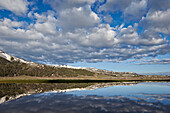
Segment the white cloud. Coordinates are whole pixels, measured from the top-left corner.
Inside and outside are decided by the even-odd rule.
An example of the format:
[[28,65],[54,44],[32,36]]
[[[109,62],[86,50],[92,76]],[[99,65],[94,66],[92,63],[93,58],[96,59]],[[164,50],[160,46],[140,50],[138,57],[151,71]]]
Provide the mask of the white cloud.
[[34,15],[37,20],[35,24],[30,26],[31,27],[32,27],[37,31],[43,33],[44,35],[47,34],[53,34],[53,35],[57,33],[56,28],[57,24],[57,20],[54,16],[54,14],[53,16],[50,12],[47,16],[42,14],[43,15],[40,15],[36,13],[34,13]]
[[[37,20],[35,24],[30,25],[25,29],[19,28],[14,28],[6,24],[5,18],[3,22],[1,19],[0,34],[1,34],[0,41],[0,48],[9,53],[13,53],[14,50],[16,56],[23,56],[23,58],[32,60],[32,61],[60,63],[67,63],[81,61],[91,62],[106,61],[118,62],[132,58],[141,58],[145,57],[156,56],[160,54],[165,54],[169,51],[169,46],[166,41],[161,39],[161,37],[153,38],[150,37],[146,38],[143,36],[140,37],[132,26],[127,27],[127,28],[122,25],[119,27],[112,27],[108,24],[99,24],[98,26],[87,29],[83,28],[79,28],[72,31],[59,31],[56,29],[57,25],[57,19],[49,15],[43,16],[47,17],[42,21]],[[145,33],[146,37],[152,34],[150,33]],[[16,21],[8,20],[11,23]],[[38,25],[43,26],[43,27],[38,28]],[[52,28],[49,26],[54,25]]]
[[59,27],[63,28],[65,30],[74,30],[76,28],[86,28],[91,27],[100,22],[100,18],[92,11],[91,10],[90,6],[89,5],[85,5],[87,6],[77,8],[75,7],[71,9],[67,9],[63,10],[60,12],[59,11],[58,21]]
[[130,24],[127,28],[122,26],[121,25],[118,29],[119,33],[117,35],[118,39],[119,37],[119,42],[123,44],[127,44],[135,46],[153,46],[155,45],[167,43],[167,40],[162,38],[162,36],[146,31],[144,33],[139,35],[135,29],[136,28],[133,28]]
[[27,0],[0,0],[0,9],[5,9],[11,11],[16,14],[19,15],[21,15],[26,13],[28,9],[27,6],[29,3],[28,4]]
[[118,39],[115,38],[116,33],[113,29],[109,24],[105,25],[106,24],[101,24],[97,26],[88,30],[84,29],[80,29],[75,31],[76,32],[68,32],[67,35],[72,41],[72,42],[76,42],[77,43],[81,46],[90,47],[98,48],[109,47],[113,47],[114,45],[114,44],[118,43]]
[[170,19],[169,21],[170,13],[170,9],[168,9],[164,11],[157,11],[151,12],[153,11],[149,12],[148,12],[147,16],[142,18],[141,23],[140,21],[140,25],[141,25],[148,29],[149,30],[157,32],[162,33],[169,35],[170,33]]
[[158,0],[148,0],[148,6],[152,12],[153,11],[163,10],[163,11],[168,9],[170,5],[170,1],[168,0],[160,0],[162,1]]
[[152,60],[147,60],[142,63],[135,63],[138,65],[146,65],[151,64],[149,65],[156,64],[170,64],[170,59],[150,59]]
[[43,0],[45,4],[46,3],[47,3],[51,5],[53,9],[54,9],[58,12],[59,12],[64,9],[71,9],[75,7],[76,8],[82,7],[86,5],[89,5],[95,2],[95,0],[64,0],[64,3],[63,0]]
[[112,23],[113,19],[111,16],[111,15],[108,14],[104,16],[104,21],[108,23]]
[[[104,15],[101,16],[94,12],[92,10],[90,6],[95,1],[87,0],[73,0],[75,1],[67,0],[63,3],[62,0],[50,1],[46,0],[45,3],[48,1],[56,11],[50,11],[44,12],[40,14],[33,11],[28,12],[28,17],[34,21],[30,24],[20,21],[14,21],[10,19],[6,18],[0,20],[0,48],[5,51],[9,53],[14,53],[15,50],[15,56],[23,56],[23,58],[38,62],[66,63],[82,61],[87,62],[98,62],[103,61],[120,62],[131,58],[138,59],[145,57],[154,57],[158,55],[163,55],[170,52],[170,47],[167,40],[157,33],[159,28],[163,33],[166,31],[168,35],[169,30],[161,30],[163,29],[167,29],[170,23],[168,19],[169,15],[169,10],[158,11],[156,10],[150,10],[148,14],[142,19],[140,23],[135,23],[134,25],[124,26],[127,24],[123,24],[119,26],[113,27],[109,24],[112,20],[112,18],[108,12]],[[139,18],[142,15],[138,14],[141,10],[145,10],[147,4],[145,0],[138,1],[138,0],[133,1],[133,0],[122,1],[118,0],[108,0],[107,3],[101,6],[101,10],[109,11],[113,12],[118,10],[125,11],[123,15],[138,15]],[[143,32],[139,34],[137,30],[138,26],[143,26],[146,28]],[[135,11],[137,11],[137,13],[132,10],[132,7],[135,7]],[[102,17],[106,23],[101,22]],[[127,12],[128,9],[131,12]]]
[[37,20],[37,22],[44,22],[48,20],[48,19],[45,14],[44,16],[43,14],[41,15],[37,13],[35,13],[31,15],[35,15],[34,16]]
[[107,1],[104,5],[100,6],[99,11],[107,11],[114,12],[120,10],[122,11],[131,4],[132,1],[135,1],[133,0],[107,0]]
[[147,1],[149,0],[142,0],[140,1],[135,1],[131,2],[131,4],[126,8],[125,9],[123,12],[125,17],[127,17],[129,19],[141,19],[141,18],[145,13],[146,15],[147,5]]
[[56,12],[55,16],[56,15],[58,19],[58,27],[62,28],[64,32],[65,31],[71,31],[76,29],[77,28],[87,28],[92,27],[100,23],[100,19],[97,14],[92,11],[91,8],[91,4],[92,4],[96,1],[94,0],[65,0],[64,2],[61,0],[54,0],[52,1],[48,0],[44,0],[44,3],[50,4]]
[[147,7],[147,1],[149,0],[107,0],[107,1],[104,5],[100,6],[98,10],[99,12],[103,11],[107,12],[111,12],[113,13],[117,11],[122,11],[123,15],[126,19],[127,20],[139,20],[145,13],[146,15]]
[[34,26],[36,30],[45,34],[55,34],[56,30],[55,25],[51,24],[53,23],[46,22],[41,24],[40,23],[36,23]]
[[22,22],[12,21],[9,19],[7,18],[2,19],[0,21],[0,25],[2,25],[10,27],[19,27],[23,26],[25,22]]

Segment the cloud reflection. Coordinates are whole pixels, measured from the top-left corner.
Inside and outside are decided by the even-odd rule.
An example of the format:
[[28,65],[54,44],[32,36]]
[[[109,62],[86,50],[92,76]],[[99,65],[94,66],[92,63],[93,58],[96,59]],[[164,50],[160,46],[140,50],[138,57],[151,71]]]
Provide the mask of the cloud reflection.
[[121,96],[117,96],[107,97],[91,95],[89,96],[78,96],[68,95],[61,93],[52,93],[49,95],[40,95],[38,94],[29,96],[23,97],[19,99],[4,103],[0,105],[1,112],[6,113],[57,113],[85,113],[103,113],[108,112],[106,113],[125,112],[132,112],[136,113],[143,112],[160,112],[158,113],[164,112],[168,112],[170,109],[169,105],[164,105],[160,103],[157,103],[147,102],[143,100],[137,101],[131,100],[127,98]]

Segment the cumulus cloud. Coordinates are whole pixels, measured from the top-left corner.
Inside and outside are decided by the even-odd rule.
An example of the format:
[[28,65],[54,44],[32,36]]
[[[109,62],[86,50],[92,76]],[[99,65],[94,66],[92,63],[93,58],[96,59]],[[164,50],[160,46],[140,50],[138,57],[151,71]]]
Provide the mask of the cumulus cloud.
[[148,12],[149,13],[145,16],[147,17],[143,17],[140,23],[140,25],[141,25],[150,30],[153,31],[160,33],[165,33],[163,34],[169,35],[170,33],[170,19],[169,21],[170,13],[170,9],[168,9],[164,11],[156,11],[152,12],[154,11]]
[[12,27],[19,27],[23,26],[25,22],[11,21],[10,19],[6,18],[0,20],[0,25],[2,26],[6,26],[11,28]]
[[52,7],[54,9],[58,12],[64,9],[72,9],[73,7],[77,8],[87,5],[89,5],[95,2],[95,0],[64,0],[64,3],[63,0],[43,0],[44,2],[45,3],[50,4]]
[[[39,20],[34,24],[28,26],[27,29],[15,28],[7,25],[5,19],[1,21],[0,34],[1,34],[0,43],[2,49],[8,52],[16,51],[15,55],[22,56],[26,59],[31,59],[34,61],[40,61],[58,63],[68,63],[80,61],[91,62],[97,62],[106,61],[119,62],[131,58],[139,58],[151,56],[155,56],[159,54],[164,54],[168,52],[169,47],[166,41],[165,41],[159,37],[157,38],[143,38],[145,39],[140,38],[135,30],[132,26],[126,27],[121,26],[117,27],[112,27],[108,24],[100,24],[97,26],[89,29],[81,28],[77,29],[73,31],[64,32],[59,30],[54,30],[55,27],[57,27],[57,19],[52,17],[51,18],[49,14],[43,21],[39,22]],[[39,25],[44,27],[38,28]],[[134,49],[134,45],[136,46]],[[7,20],[12,21],[13,20]],[[38,15],[41,16],[43,15]]]
[[29,3],[28,4],[27,0],[0,0],[0,9],[3,9],[8,10],[18,15],[21,15],[26,13],[28,9],[27,7]]
[[[115,36],[116,34],[116,33],[113,29],[109,24],[103,25],[105,24],[100,24],[100,25],[89,30],[87,31],[89,32],[85,31],[86,32],[88,33],[85,34],[83,35],[85,36],[81,35],[80,40],[80,42],[79,42],[82,46],[99,48],[108,47],[113,47],[114,45],[114,44],[118,43],[118,41]],[[77,37],[76,37],[77,39],[76,40],[79,38]],[[77,33],[79,33],[78,31]]]
[[148,0],[148,8],[149,6],[150,10],[154,11],[161,10],[167,10],[168,9],[170,5],[170,1],[168,0],[160,0],[162,1],[158,0]]
[[34,25],[30,25],[29,27],[33,27],[35,30],[44,34],[48,34],[46,35],[51,34],[56,34],[57,32],[56,28],[57,24],[57,20],[54,16],[54,15],[50,13],[51,14],[46,15],[48,16],[41,14],[43,15],[40,15],[36,13],[34,13],[34,15],[37,20],[35,24]]
[[126,20],[139,20],[148,13],[149,10],[149,12],[160,11],[165,11],[169,8],[170,4],[170,1],[168,0],[162,0],[164,1],[156,0],[128,0],[124,1],[116,0],[107,0],[105,4],[100,6],[98,9],[99,12],[106,11],[104,12],[109,12],[113,13],[117,11],[121,11],[123,15]]
[[104,5],[100,6],[99,11],[104,11],[102,10],[107,11],[108,11],[112,12],[120,10],[122,11],[123,10],[129,6],[133,0],[124,0],[126,1],[118,0],[107,0],[107,1]]
[[73,9],[66,9],[59,12],[58,22],[59,26],[60,27],[64,29],[65,30],[71,30],[77,28],[85,28],[93,26],[101,21],[100,20],[100,19],[97,14],[92,11],[89,5],[85,5],[87,6],[77,8],[75,7],[71,8]]
[[131,4],[126,8],[125,9],[123,12],[124,12],[124,16],[127,17],[129,18],[127,19],[140,19],[145,13],[146,15],[147,7],[147,1],[149,0],[143,0],[139,1],[135,1],[131,2]]
[[[33,26],[26,30],[20,29],[15,29],[7,26],[5,23],[1,29],[6,32],[5,37],[1,36],[1,44],[0,42],[1,47],[4,46],[3,49],[11,52],[9,48],[13,48],[19,56],[23,56],[24,58],[38,61],[51,62],[64,63],[82,61],[91,62],[110,61],[117,62],[131,58],[136,57],[134,58],[139,58],[151,56],[155,56],[158,54],[165,54],[161,51],[167,50],[168,46],[165,42],[155,44],[154,42],[148,46],[144,41],[141,47],[141,41],[138,37],[132,26],[126,27],[128,28],[122,27],[116,28],[110,27],[109,23],[106,25],[102,24],[89,30],[83,29],[78,29],[74,31],[70,32],[64,33],[60,31],[55,31],[58,33],[52,35],[38,29],[35,29],[36,23]],[[136,44],[137,48],[133,48],[134,42],[140,42]],[[51,19],[47,16],[47,22]],[[147,44],[149,39],[145,39]],[[133,37],[135,40],[133,43]],[[120,33],[122,35],[117,35]],[[122,36],[123,37],[117,37]]]
[[112,19],[111,15],[108,14],[104,16],[104,21],[108,23],[111,23],[113,21],[113,17]]
[[50,4],[52,8],[56,11],[56,15],[58,16],[58,27],[60,27],[64,31],[75,30],[77,28],[86,28],[94,26],[100,22],[100,19],[97,14],[92,11],[91,8],[91,4],[92,4],[96,1],[94,0],[65,0],[64,2],[61,0],[52,0],[54,1],[48,0],[44,0],[44,3]]
[[116,12],[117,11],[121,11],[123,12],[123,16],[127,18],[125,19],[132,19],[134,20],[139,19],[146,13],[147,9],[147,1],[149,0],[128,0],[124,1],[120,0],[107,0],[107,1],[104,5],[100,6],[98,10],[99,12],[103,11],[108,12],[108,11],[112,13]]
[[137,63],[137,65],[142,65],[155,64],[170,64],[170,59],[152,59],[150,60],[145,61],[142,63]]
[[[101,61],[120,62],[132,58],[136,59],[140,59],[146,57],[155,57],[158,55],[163,55],[170,52],[169,41],[161,35],[157,29],[168,29],[169,23],[170,23],[168,19],[169,15],[169,10],[157,11],[156,9],[148,12],[146,16],[142,18],[140,22],[133,25],[126,25],[124,24],[112,26],[110,23],[114,20],[108,12],[101,16],[97,13],[92,10],[91,5],[95,2],[90,0],[67,0],[64,2],[61,0],[50,1],[48,0],[44,0],[44,3],[49,3],[54,10],[40,13],[34,11],[30,11],[27,16],[34,21],[28,23],[25,21],[19,21],[7,18],[0,19],[0,49],[1,49],[18,57],[22,56],[22,58],[33,61],[40,62],[56,63],[60,64],[76,62],[82,61],[87,62],[103,62]],[[123,2],[118,0],[108,0],[105,4],[100,7],[100,10],[108,11],[113,12],[119,10],[124,11],[123,15],[133,15],[131,16],[139,15],[137,18],[142,16],[143,14],[137,14],[132,10],[134,6],[137,13],[141,11],[145,11],[148,2],[145,0],[128,0]],[[137,30],[138,25],[145,28],[144,32],[139,33]],[[167,30],[161,30],[160,32],[168,35],[169,31],[165,32]],[[102,19],[104,19],[104,23]]]

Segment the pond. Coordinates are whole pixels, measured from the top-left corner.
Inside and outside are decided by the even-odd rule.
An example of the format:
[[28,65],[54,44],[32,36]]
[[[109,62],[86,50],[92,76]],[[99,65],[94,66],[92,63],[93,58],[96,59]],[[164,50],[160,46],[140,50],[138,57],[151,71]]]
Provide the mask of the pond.
[[170,109],[170,82],[145,82],[141,83],[133,82],[128,82],[124,83],[120,82],[116,82],[114,83],[75,83],[71,83],[63,84],[65,83],[55,84],[0,84],[0,91],[1,100],[0,109],[2,113],[109,113],[122,112],[139,113],[143,112],[147,113],[149,112],[164,113],[169,113]]

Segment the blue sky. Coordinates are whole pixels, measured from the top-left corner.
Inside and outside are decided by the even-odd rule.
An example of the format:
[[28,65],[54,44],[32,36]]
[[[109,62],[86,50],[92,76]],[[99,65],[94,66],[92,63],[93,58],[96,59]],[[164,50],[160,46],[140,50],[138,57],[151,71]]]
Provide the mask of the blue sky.
[[169,42],[170,38],[170,0],[0,0],[0,49],[14,56],[38,63],[51,64],[65,64],[74,66],[91,67],[116,71],[128,71],[140,73],[147,72],[169,72],[170,66],[170,46]]

